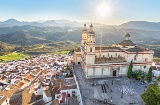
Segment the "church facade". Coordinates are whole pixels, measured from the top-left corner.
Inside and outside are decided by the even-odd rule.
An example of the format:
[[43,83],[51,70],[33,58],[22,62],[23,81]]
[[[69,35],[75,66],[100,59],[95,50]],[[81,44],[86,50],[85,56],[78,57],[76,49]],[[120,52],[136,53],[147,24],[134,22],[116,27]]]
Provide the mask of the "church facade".
[[87,31],[86,26],[86,24],[84,24],[84,28],[82,32],[82,35],[81,44],[78,49],[75,50],[74,54],[75,64],[80,64],[87,79],[88,78],[100,78],[104,77],[121,76],[126,76],[130,62],[133,61],[133,71],[136,70],[141,70],[147,73],[152,64],[153,54],[154,56],[154,51],[138,46],[135,45],[130,39],[130,34],[126,34],[124,40],[118,44],[110,46],[106,46],[96,45],[95,38],[95,34],[93,30],[93,26],[91,23],[90,28],[90,29],[91,30]]

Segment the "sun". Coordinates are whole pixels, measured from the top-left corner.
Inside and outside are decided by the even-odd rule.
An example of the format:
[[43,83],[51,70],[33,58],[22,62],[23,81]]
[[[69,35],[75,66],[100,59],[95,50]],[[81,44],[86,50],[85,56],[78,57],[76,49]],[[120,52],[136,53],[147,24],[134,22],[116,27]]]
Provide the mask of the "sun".
[[110,12],[110,8],[107,4],[103,3],[104,4],[100,4],[97,9],[98,14],[103,18],[107,16],[107,14],[108,16]]

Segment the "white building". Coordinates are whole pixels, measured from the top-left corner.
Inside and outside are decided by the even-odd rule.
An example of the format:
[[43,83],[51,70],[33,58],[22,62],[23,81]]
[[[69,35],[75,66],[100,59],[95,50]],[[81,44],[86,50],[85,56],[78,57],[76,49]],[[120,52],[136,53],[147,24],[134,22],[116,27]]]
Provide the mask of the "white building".
[[84,28],[82,32],[82,36],[81,45],[77,50],[75,50],[74,58],[75,60],[75,64],[81,64],[83,70],[86,77],[87,78],[97,78],[106,77],[119,76],[126,75],[128,70],[128,67],[132,59],[133,63],[133,70],[142,70],[147,73],[152,64],[153,54],[154,56],[154,51],[138,46],[135,45],[129,38],[130,38],[130,34],[127,33],[124,40],[118,44],[110,46],[102,46],[96,45],[95,38],[95,34],[93,30],[93,26],[91,23],[89,33],[86,28],[86,24],[84,24]]

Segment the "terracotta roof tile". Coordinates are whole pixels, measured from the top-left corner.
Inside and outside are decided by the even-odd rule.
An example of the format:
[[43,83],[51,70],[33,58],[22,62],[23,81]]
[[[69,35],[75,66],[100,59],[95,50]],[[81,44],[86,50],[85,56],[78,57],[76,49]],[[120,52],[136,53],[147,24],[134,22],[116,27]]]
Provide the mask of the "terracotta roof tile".
[[26,83],[20,82],[18,85],[19,88],[20,86],[20,88]]
[[34,78],[34,76],[28,75],[27,75],[26,79],[31,80],[35,79]]
[[128,49],[125,51],[134,52],[140,52],[149,51],[149,50],[142,47],[136,46],[136,47]]
[[101,50],[120,50],[120,48],[118,47],[114,47],[110,46],[106,47],[107,46],[104,46],[100,47],[95,47],[95,50],[100,50],[101,47]]
[[123,40],[123,41],[119,43],[119,45],[126,46],[135,46],[135,44],[130,40]]

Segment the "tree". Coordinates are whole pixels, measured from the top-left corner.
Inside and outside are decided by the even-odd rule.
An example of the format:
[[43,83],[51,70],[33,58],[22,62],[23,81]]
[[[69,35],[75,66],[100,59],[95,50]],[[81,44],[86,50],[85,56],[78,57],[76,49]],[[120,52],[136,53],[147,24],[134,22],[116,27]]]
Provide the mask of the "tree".
[[146,104],[147,105],[160,105],[160,87],[159,87],[157,82],[153,83],[155,84],[151,84],[144,94],[141,95],[142,98]]
[[132,74],[133,62],[132,60],[131,62],[128,69],[127,76],[129,78],[131,78]]
[[69,76],[68,72],[65,77],[65,78],[69,77]]
[[160,81],[160,75],[157,79],[157,81]]
[[73,76],[73,73],[71,69],[70,72],[70,76]]
[[147,81],[150,83],[152,80],[152,68],[150,66],[150,68],[147,75]]

